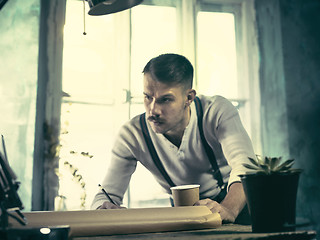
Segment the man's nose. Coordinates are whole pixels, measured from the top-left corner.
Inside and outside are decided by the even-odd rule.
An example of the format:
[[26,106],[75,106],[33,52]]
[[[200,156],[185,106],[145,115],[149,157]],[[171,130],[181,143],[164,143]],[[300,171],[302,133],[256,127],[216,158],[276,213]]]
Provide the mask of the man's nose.
[[158,104],[157,104],[155,100],[150,104],[150,115],[154,115],[159,116],[160,114],[160,108]]

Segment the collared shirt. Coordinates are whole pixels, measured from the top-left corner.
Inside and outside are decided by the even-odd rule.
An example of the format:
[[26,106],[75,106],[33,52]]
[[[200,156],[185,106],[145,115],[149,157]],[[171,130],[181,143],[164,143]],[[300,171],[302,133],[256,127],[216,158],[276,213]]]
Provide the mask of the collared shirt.
[[[207,97],[203,96],[199,96],[203,107],[203,126],[205,138],[210,146],[213,150],[224,181],[229,186],[233,183],[240,180],[238,175],[245,173],[245,169],[242,163],[248,163],[248,157],[255,157],[251,141],[241,122],[238,111],[228,100],[220,96]],[[161,134],[154,133],[147,120],[147,126],[153,143],[157,153],[166,171],[172,180],[176,185],[191,184],[200,184],[200,198],[213,198],[218,195],[220,191],[217,182],[212,173],[212,167],[201,141],[199,130],[197,124],[198,119],[196,114],[195,103],[190,104],[191,110],[190,120],[186,128],[179,149]],[[171,194],[170,187],[155,165],[151,157],[147,146],[143,137],[139,121],[139,116],[136,116],[125,124],[121,128],[112,151],[112,157],[105,177],[102,186],[106,188],[111,197],[119,204],[122,203],[123,196],[128,186],[131,176],[136,169],[137,161],[140,161],[154,176],[157,181],[168,194]],[[91,208],[95,209],[100,206],[107,200],[103,193],[99,192],[94,199]]]

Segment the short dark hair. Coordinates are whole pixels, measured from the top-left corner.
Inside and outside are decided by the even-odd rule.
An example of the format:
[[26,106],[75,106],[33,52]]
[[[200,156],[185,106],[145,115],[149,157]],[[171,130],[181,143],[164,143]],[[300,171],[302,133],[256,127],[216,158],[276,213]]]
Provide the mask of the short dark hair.
[[151,59],[146,65],[143,70],[143,73],[146,74],[147,73],[151,75],[152,79],[163,83],[170,84],[175,84],[184,86],[187,89],[192,88],[193,80],[193,67],[189,60],[185,57],[181,55],[170,53],[165,53],[167,54],[162,54],[156,57]]

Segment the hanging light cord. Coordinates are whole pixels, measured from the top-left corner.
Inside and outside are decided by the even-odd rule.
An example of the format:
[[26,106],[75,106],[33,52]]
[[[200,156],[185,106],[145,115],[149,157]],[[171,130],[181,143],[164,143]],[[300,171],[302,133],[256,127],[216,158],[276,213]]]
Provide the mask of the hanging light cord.
[[84,26],[83,24],[84,28],[83,35],[86,35],[87,34],[85,30],[86,25],[85,20],[85,0],[83,0],[83,22]]

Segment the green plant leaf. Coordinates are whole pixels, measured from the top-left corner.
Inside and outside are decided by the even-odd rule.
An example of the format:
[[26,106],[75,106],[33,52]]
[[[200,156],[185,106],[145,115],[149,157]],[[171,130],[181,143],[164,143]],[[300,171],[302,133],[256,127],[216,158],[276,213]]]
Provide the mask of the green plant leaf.
[[266,165],[261,165],[261,171],[262,169],[264,173],[265,172],[267,174],[271,173],[270,172],[270,170],[268,166]]
[[265,157],[264,160],[264,165],[269,166],[270,166],[271,158],[267,157]]
[[248,157],[248,158],[252,164],[253,164],[258,167],[260,166],[258,165],[260,165],[258,161],[252,158]]
[[294,163],[294,159],[289,159],[282,163],[282,157],[271,157],[256,155],[256,159],[255,159],[248,157],[249,160],[251,164],[244,163],[243,166],[248,169],[253,171],[247,173],[251,173],[253,172],[267,174],[267,175],[277,173],[286,173],[291,172],[293,171],[292,167]]
[[290,159],[288,160],[287,160],[283,163],[274,169],[276,171],[283,171],[291,168],[294,163],[294,159]]
[[253,166],[249,164],[244,163],[243,166],[247,168],[248,169],[254,170],[258,170],[260,169],[256,166]]
[[280,162],[281,162],[282,158],[283,157],[273,157],[272,159],[271,157],[270,164],[270,168],[271,170],[275,169],[276,165],[277,167]]

